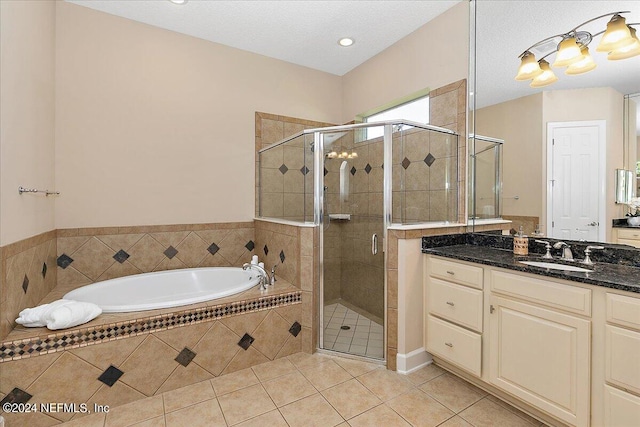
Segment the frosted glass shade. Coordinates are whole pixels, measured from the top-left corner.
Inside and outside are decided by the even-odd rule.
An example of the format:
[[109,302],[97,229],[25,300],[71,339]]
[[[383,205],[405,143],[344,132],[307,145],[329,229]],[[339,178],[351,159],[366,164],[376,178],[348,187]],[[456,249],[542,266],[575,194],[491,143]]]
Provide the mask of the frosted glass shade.
[[559,45],[555,60],[553,64],[554,67],[563,67],[568,66],[582,59],[582,54],[580,48],[577,43],[574,37],[564,39]]
[[640,41],[637,36],[635,28],[629,26],[631,36],[634,41],[630,44],[615,50],[609,53],[607,57],[610,60],[618,60],[630,58],[635,56],[640,55]]
[[543,87],[551,84],[557,81],[558,79],[552,71],[548,62],[544,60],[540,60],[539,65],[542,71],[542,73],[533,79],[531,83],[530,82],[530,87],[535,88]]
[[573,75],[582,74],[595,69],[597,65],[594,61],[590,54],[587,46],[582,46],[581,51],[583,57],[582,59],[568,66],[564,74]]
[[607,24],[607,28],[600,41],[596,49],[599,52],[610,52],[627,46],[633,43],[633,38],[624,18],[616,14]]
[[533,54],[529,52],[525,52],[521,59],[521,64],[518,70],[515,80],[519,81],[532,79],[539,75],[543,72],[540,67]]

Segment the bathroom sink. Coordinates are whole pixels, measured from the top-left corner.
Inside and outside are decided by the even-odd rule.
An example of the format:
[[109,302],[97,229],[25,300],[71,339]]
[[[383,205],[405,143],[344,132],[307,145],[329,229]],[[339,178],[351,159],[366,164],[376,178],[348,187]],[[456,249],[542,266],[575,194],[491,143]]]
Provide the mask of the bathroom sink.
[[518,261],[523,264],[536,267],[566,271],[577,272],[592,272],[593,270],[581,267],[571,265],[559,264],[550,262],[532,261]]

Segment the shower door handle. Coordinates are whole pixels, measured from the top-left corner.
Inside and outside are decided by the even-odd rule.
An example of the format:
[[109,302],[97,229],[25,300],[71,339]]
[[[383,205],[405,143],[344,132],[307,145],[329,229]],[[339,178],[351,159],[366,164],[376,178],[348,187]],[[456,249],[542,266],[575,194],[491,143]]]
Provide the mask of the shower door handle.
[[372,245],[371,250],[373,255],[376,255],[378,251],[378,239],[377,234],[374,233],[372,236]]

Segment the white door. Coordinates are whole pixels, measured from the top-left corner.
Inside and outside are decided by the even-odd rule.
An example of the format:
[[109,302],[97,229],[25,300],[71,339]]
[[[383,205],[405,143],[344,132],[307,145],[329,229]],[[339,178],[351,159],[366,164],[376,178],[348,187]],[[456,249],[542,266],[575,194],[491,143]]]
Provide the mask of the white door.
[[550,217],[551,229],[550,236],[558,239],[599,241],[600,223],[604,227],[604,218],[600,218],[602,203],[601,196],[600,169],[603,161],[600,157],[600,145],[604,143],[604,122],[573,122],[569,123],[549,123],[548,136],[550,143],[550,184]]

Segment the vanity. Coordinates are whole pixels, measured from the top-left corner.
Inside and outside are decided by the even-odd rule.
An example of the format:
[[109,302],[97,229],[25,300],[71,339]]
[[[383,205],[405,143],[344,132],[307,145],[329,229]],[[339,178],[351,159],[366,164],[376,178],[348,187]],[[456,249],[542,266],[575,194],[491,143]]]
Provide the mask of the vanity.
[[[526,257],[513,256],[512,237],[469,233],[437,238],[423,237],[424,269],[424,345],[436,363],[551,425],[640,427],[640,251],[611,244],[591,254],[594,266],[565,262],[573,269],[585,268],[587,272],[535,267],[520,263],[526,260],[559,262],[556,253],[553,260],[543,260],[544,246],[530,241],[530,255]],[[582,259],[586,243],[568,242],[572,245],[576,259]]]
[[636,227],[628,225],[626,219],[613,219],[613,231],[612,236],[614,240],[614,243],[622,244],[626,244],[640,249],[640,227]]

